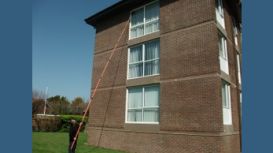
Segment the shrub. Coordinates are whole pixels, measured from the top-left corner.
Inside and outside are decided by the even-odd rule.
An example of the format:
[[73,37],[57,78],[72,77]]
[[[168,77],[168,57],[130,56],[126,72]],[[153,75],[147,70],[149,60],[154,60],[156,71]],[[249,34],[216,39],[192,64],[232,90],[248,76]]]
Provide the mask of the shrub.
[[35,131],[53,132],[59,131],[58,130],[61,128],[62,124],[61,126],[61,121],[59,116],[45,115],[34,115],[32,121],[32,130]]
[[[72,119],[76,120],[79,124],[80,123],[82,119],[82,116],[80,115],[60,115],[61,123],[62,125],[60,130],[58,131],[63,132],[67,132],[69,131],[70,121]],[[88,119],[86,116],[85,119],[83,123],[83,125],[81,129],[82,132],[85,128],[86,122],[87,124]]]

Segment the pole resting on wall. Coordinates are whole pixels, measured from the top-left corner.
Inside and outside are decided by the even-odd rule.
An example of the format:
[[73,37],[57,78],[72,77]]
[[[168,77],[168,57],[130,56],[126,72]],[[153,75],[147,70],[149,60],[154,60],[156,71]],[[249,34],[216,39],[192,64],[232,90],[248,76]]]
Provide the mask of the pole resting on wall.
[[129,23],[129,20],[128,20],[121,33],[118,40],[117,41],[106,64],[105,65],[103,70],[99,78],[96,83],[96,85],[87,106],[85,110],[84,114],[77,130],[77,132],[70,147],[70,149],[72,149],[74,145],[79,134],[81,128],[83,124],[85,118],[89,109],[91,103],[93,99],[96,94],[97,89],[100,83],[103,78],[105,72],[115,52],[122,37]]

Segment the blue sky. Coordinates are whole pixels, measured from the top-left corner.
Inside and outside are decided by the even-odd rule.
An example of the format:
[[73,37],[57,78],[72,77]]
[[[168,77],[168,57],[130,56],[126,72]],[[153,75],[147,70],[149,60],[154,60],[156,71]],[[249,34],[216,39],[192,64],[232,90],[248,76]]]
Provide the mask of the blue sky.
[[119,1],[120,0],[41,0],[33,0],[32,7],[32,87],[34,90],[43,91],[48,87],[48,96],[61,95],[66,97],[71,100],[77,96],[81,96],[86,100],[89,98],[90,94],[93,52],[95,35],[95,29],[84,22],[84,19],[105,8]]

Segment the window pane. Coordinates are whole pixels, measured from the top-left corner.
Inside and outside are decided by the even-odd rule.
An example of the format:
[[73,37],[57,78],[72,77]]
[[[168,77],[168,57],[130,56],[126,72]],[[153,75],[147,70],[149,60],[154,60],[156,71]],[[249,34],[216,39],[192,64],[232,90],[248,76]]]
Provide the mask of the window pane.
[[145,96],[144,105],[145,107],[150,106],[159,106],[159,87],[157,86],[152,86],[150,87],[145,87]]
[[219,35],[219,39],[218,43],[219,47],[219,52],[220,56],[224,58],[225,60],[227,57],[227,52],[226,43],[226,39],[221,35]]
[[143,63],[138,63],[140,64],[130,64],[129,67],[129,78],[131,78],[143,76]]
[[144,25],[142,25],[132,28],[131,29],[131,33],[130,34],[131,36],[129,37],[134,38],[139,37],[144,35]]
[[142,61],[142,45],[136,47],[130,48],[130,56],[129,63],[138,62],[138,61]]
[[144,20],[144,8],[140,8],[142,9],[139,9],[131,13],[131,26],[135,26],[141,24],[143,24]]
[[155,20],[157,21],[153,21],[145,24],[145,34],[148,34],[154,32],[159,31],[159,20]]
[[130,88],[128,91],[128,108],[141,108],[143,104],[142,100],[143,98],[142,93],[142,91],[143,93],[142,88]]
[[145,60],[149,60],[159,58],[159,41],[152,41],[145,44]]
[[141,122],[142,120],[142,110],[129,110],[127,116],[127,120],[133,122]]
[[223,107],[225,107],[226,109],[227,105],[227,97],[226,92],[227,94],[224,82],[222,85],[222,99]]
[[145,75],[148,75],[159,74],[159,60],[155,60],[153,61],[145,62]]
[[222,85],[222,99],[223,107],[226,108],[230,108],[230,89],[229,85],[225,82],[223,80]]
[[224,12],[223,14],[223,7],[222,0],[216,0],[216,9],[221,16],[223,16]]
[[144,109],[143,120],[145,122],[158,122],[159,121],[158,118],[159,118],[158,115],[159,117],[158,113],[158,109]]
[[148,22],[154,20],[159,19],[159,12],[160,12],[159,8],[159,4],[160,3],[156,2],[151,4],[146,6],[145,11],[145,17],[146,21],[144,22]]

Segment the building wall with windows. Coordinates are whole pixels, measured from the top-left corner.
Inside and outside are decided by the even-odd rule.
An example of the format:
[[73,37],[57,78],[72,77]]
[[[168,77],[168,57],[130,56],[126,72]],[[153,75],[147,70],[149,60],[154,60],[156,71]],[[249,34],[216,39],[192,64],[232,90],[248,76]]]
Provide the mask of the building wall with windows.
[[157,1],[145,0],[132,1],[128,0],[119,3],[92,17],[86,19],[87,23],[96,28],[96,38],[94,54],[92,89],[94,89],[95,85],[126,22],[130,19],[130,22],[107,69],[96,94],[91,104],[88,130],[89,144],[131,152],[146,153],[175,153],[179,152],[192,153],[200,152],[205,153],[240,153],[240,98],[241,88],[240,73],[241,43],[239,22],[234,13],[233,2],[217,0],[161,0]]

